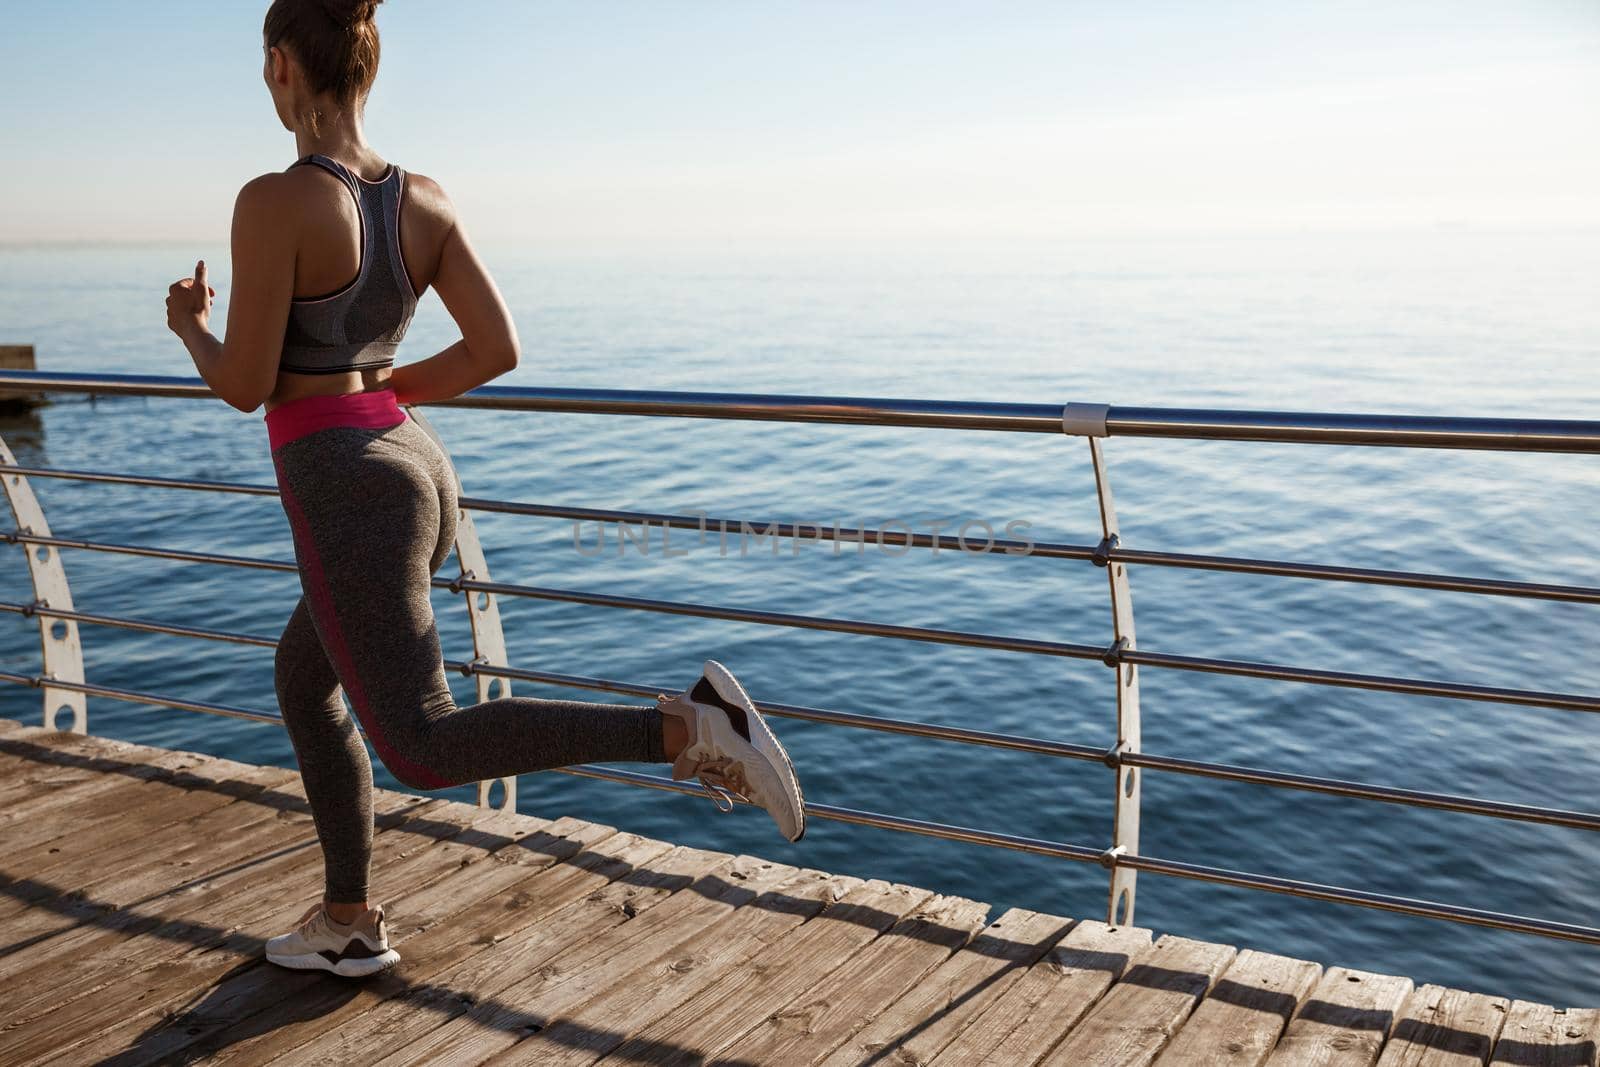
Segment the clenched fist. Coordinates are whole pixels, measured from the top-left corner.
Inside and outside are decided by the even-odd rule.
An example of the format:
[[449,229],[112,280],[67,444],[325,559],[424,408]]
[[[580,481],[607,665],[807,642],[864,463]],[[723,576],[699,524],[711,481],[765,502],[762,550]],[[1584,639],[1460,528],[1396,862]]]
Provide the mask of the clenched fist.
[[199,260],[193,277],[180,279],[170,287],[166,303],[167,313],[167,323],[170,329],[181,338],[186,336],[192,331],[207,332],[209,322],[209,314],[215,292],[207,283],[207,274],[204,260]]

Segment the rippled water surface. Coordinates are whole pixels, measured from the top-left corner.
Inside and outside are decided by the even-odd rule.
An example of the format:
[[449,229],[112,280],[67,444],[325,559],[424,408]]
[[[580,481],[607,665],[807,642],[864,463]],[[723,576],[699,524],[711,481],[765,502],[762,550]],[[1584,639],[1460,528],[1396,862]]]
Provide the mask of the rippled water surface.
[[[739,249],[568,253],[485,247],[524,336],[524,362],[501,383],[1027,401],[1595,418],[1600,408],[1600,243],[1596,234],[1441,232],[791,252]],[[572,505],[857,524],[1020,524],[1033,539],[1093,544],[1100,535],[1087,445],[1059,436],[427,409],[473,495]],[[1105,446],[1127,546],[1600,586],[1600,474],[1592,457],[1113,439]],[[1101,745],[1114,740],[1111,672],[1094,662],[508,598],[500,605],[516,666],[681,687],[708,654],[729,663],[758,698]],[[1599,812],[1600,719],[1584,713],[1145,669],[1144,748],[1160,754]],[[493,577],[528,584],[1096,644],[1110,641],[1105,575],[1087,563],[1019,557],[757,545],[680,540],[591,557],[576,551],[571,523],[480,513]],[[1600,606],[1146,567],[1131,572],[1141,646],[1162,651],[1571,693],[1600,694]],[[1596,837],[1580,832],[1151,772],[1143,788],[1143,851],[1153,855],[1586,924],[1600,924]],[[1555,1003],[1600,1004],[1600,948],[1143,875],[1138,923],[1180,934]],[[573,814],[650,835],[1076,916],[1104,914],[1105,872],[1083,865],[816,820],[801,846],[786,846],[757,812],[720,816],[709,802],[550,773],[523,778],[519,806],[542,815]],[[1110,837],[1112,777],[1101,765],[779,720],[810,800],[1101,847]],[[192,364],[163,327],[164,287],[205,254],[225,299],[225,248],[0,247],[0,343],[34,342],[43,368],[192,375]],[[27,416],[0,418],[0,431],[25,464],[272,484],[264,424],[214,401],[63,397]],[[278,499],[36,479],[53,530],[64,536],[292,560]],[[295,575],[69,550],[65,557],[79,610],[276,637],[299,591]],[[84,626],[88,676],[108,685],[276,712],[268,649]],[[91,728],[110,736],[293,766],[287,738],[273,727],[91,697]],[[426,298],[402,359],[430,355],[456,338],[437,298]],[[38,669],[34,623],[0,613],[0,664]],[[472,654],[461,602],[434,592],[448,658]],[[0,600],[30,599],[20,551],[0,551]],[[0,716],[37,720],[36,692],[0,686]]]

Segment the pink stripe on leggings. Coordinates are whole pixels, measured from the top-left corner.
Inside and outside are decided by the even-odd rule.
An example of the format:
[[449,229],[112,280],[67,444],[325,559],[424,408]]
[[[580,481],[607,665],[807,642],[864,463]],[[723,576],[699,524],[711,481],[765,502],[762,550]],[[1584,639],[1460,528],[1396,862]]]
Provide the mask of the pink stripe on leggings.
[[[370,706],[348,645],[340,628],[322,565],[306,518],[289,486],[282,467],[275,455],[274,460],[282,500],[303,558],[303,573],[310,597],[309,606],[321,622],[326,651],[332,659],[338,675],[367,734],[385,765],[395,772],[408,774],[424,788],[437,789],[459,784],[443,778],[430,769],[405,759],[389,745]],[[293,401],[268,413],[269,427],[271,416],[300,401]],[[302,399],[325,399],[320,396]]]
[[303,396],[277,406],[266,412],[265,417],[271,449],[275,450],[291,441],[320,429],[337,426],[386,428],[407,420],[407,413],[398,405],[393,387],[387,386],[380,389],[361,393]]

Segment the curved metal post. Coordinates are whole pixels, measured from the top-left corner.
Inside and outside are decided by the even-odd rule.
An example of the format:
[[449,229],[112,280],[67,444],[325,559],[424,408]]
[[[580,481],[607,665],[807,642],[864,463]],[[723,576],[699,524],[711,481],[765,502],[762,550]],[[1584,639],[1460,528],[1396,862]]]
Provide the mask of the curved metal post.
[[[467,590],[466,597],[470,624],[474,643],[475,663],[508,663],[496,596],[487,592]],[[458,508],[455,548],[462,578],[490,581],[489,569],[475,527],[467,510]],[[473,672],[478,702],[510,696],[510,678]],[[408,416],[434,440],[449,461],[449,452],[429,422],[416,406],[405,405]],[[516,811],[516,777],[499,778],[504,794],[500,809],[511,812]],[[479,806],[490,807],[490,796],[495,780],[477,782]],[[466,495],[452,461],[451,467],[459,495]]]
[[1141,736],[1139,686],[1136,665],[1123,661],[1122,654],[1136,648],[1133,608],[1125,565],[1110,558],[1110,552],[1119,545],[1118,521],[1099,436],[1089,438],[1104,538],[1095,554],[1094,562],[1106,568],[1109,583],[1115,641],[1105,655],[1107,664],[1115,669],[1117,690],[1117,743],[1105,760],[1116,772],[1115,810],[1112,846],[1104,859],[1111,872],[1107,923],[1114,925],[1131,925],[1134,918],[1137,871],[1118,862],[1121,856],[1138,854],[1141,782],[1138,768],[1125,764],[1122,754],[1140,752]]
[[[85,680],[77,621],[36,614],[40,629],[44,678],[82,684]],[[68,582],[57,547],[23,543],[34,591],[34,606],[69,611],[74,610]],[[0,476],[19,533],[47,537],[51,534],[42,509],[26,478],[14,473]],[[58,688],[42,682],[43,728],[54,731],[58,713],[72,711],[71,732],[87,734],[86,694],[80,690]],[[0,462],[16,467],[17,461],[4,440],[0,437]]]

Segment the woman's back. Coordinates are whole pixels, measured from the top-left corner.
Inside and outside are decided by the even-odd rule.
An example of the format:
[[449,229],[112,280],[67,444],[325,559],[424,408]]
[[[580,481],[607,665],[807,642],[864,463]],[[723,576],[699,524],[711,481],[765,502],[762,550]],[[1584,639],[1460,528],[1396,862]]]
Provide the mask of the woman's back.
[[335,290],[311,296],[296,296],[290,303],[279,370],[305,374],[328,374],[391,366],[419,299],[403,258],[400,240],[401,204],[406,182],[405,170],[390,163],[381,179],[365,179],[332,158],[314,152],[295,162],[294,167],[317,167],[336,177],[352,198],[358,214],[358,268],[349,281]]

